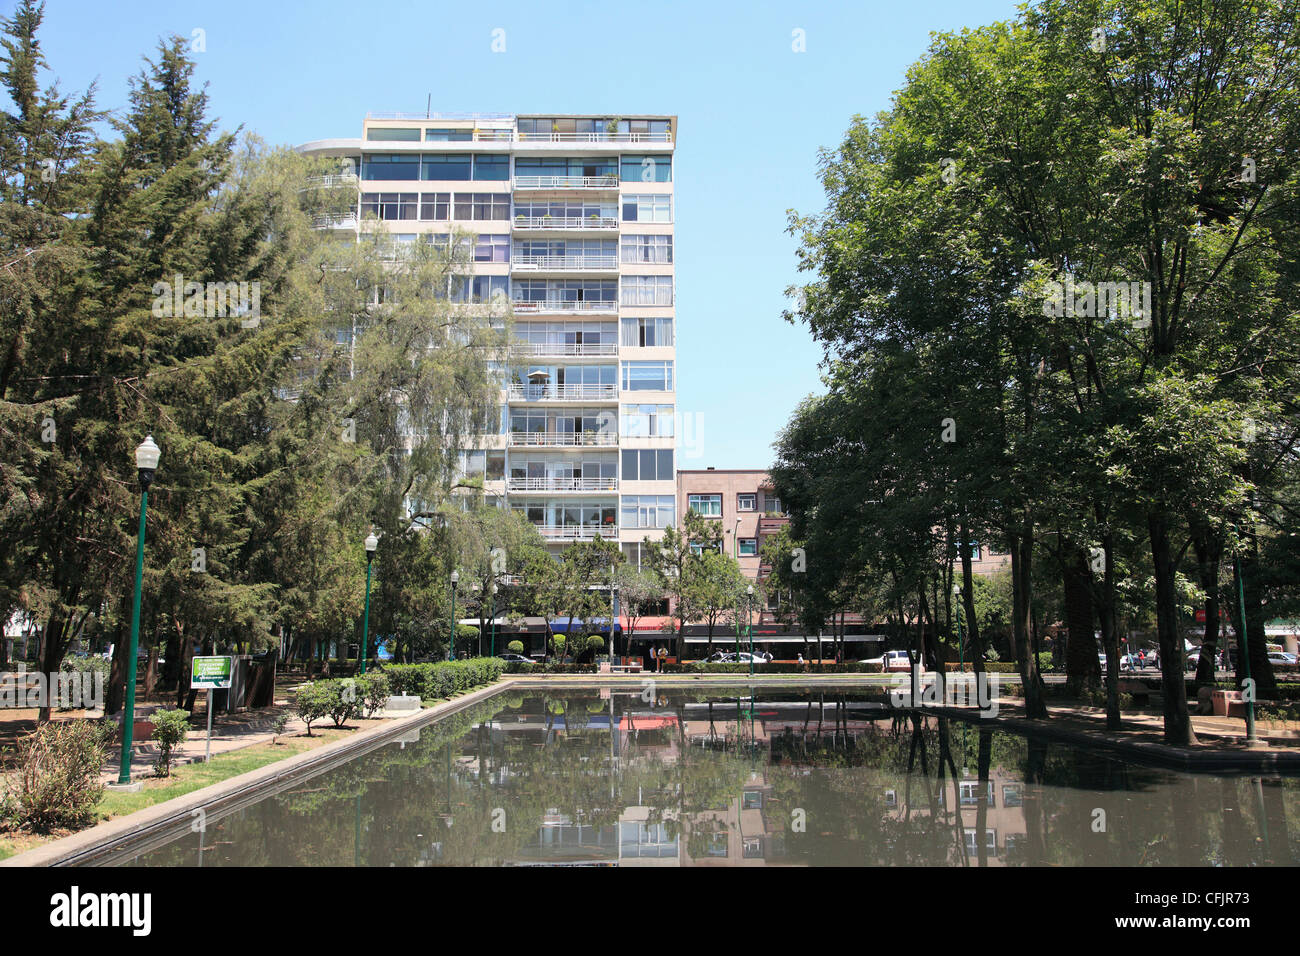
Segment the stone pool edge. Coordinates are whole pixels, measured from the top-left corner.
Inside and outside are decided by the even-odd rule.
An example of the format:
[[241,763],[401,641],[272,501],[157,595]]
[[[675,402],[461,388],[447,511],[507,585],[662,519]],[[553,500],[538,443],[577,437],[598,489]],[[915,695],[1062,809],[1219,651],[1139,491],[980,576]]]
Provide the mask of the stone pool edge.
[[507,690],[515,683],[507,678],[419,711],[408,717],[397,718],[335,743],[301,753],[69,835],[0,861],[0,868],[75,865],[112,852],[120,845],[147,839],[150,831],[163,831],[191,818],[191,811],[259,790],[283,778],[300,775],[321,765],[353,756],[355,752],[398,736],[412,728],[458,711]]

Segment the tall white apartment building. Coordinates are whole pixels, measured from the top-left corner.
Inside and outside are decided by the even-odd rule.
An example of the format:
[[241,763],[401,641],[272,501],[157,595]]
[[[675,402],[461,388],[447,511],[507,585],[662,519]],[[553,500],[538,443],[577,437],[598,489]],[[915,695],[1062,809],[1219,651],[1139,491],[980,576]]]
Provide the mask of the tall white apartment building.
[[508,374],[499,431],[465,454],[466,473],[481,476],[489,496],[524,514],[554,546],[598,536],[617,541],[633,562],[640,562],[640,542],[676,522],[675,451],[675,317],[673,156],[677,131],[676,116],[632,115],[392,114],[367,115],[360,139],[317,140],[299,147],[304,153],[335,158],[358,175],[356,216],[328,226],[357,233],[361,220],[377,219],[402,242],[457,229],[476,234],[472,278],[459,293],[466,302],[487,302],[495,295],[508,295],[526,360]]

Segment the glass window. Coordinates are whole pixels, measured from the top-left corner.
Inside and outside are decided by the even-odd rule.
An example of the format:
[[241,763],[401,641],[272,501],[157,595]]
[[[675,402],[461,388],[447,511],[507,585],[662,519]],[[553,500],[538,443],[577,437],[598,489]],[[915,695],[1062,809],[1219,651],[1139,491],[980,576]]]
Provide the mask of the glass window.
[[471,177],[471,157],[467,154],[427,154],[422,157],[421,179],[440,181],[468,181]]
[[622,389],[626,391],[645,390],[673,391],[673,362],[623,362],[622,367]]
[[630,195],[623,198],[623,220],[629,222],[647,222],[666,223],[671,222],[671,195]]
[[737,511],[744,512],[752,512],[756,510],[756,494],[748,493],[750,494],[737,494]]
[[671,347],[673,343],[673,320],[669,317],[654,317],[652,318],[622,318],[621,323],[621,345],[628,347]]
[[757,539],[753,538],[740,538],[739,543],[738,552],[740,556],[755,556],[758,554]]
[[472,137],[472,129],[433,128],[425,128],[425,141],[434,142],[470,141]]
[[363,157],[362,180],[418,180],[420,176],[420,158],[416,155],[367,154]]
[[505,154],[475,154],[473,162],[473,179],[483,181],[505,181],[510,178],[509,169],[509,156]]
[[622,281],[622,304],[626,306],[671,306],[673,302],[673,276],[623,276]]
[[368,141],[420,141],[420,128],[369,128],[366,137]]
[[449,219],[450,213],[451,193],[423,193],[420,197],[420,219],[426,221],[444,221]]
[[626,264],[648,263],[657,264],[671,264],[673,260],[672,255],[672,235],[623,235],[621,244],[622,262]]
[[372,217],[384,220],[415,220],[417,216],[419,195],[415,193],[364,193],[362,197],[361,212],[363,219]]
[[765,495],[763,509],[765,514],[772,515],[783,515],[784,513],[781,501],[779,498],[769,495]]
[[483,234],[477,237],[474,250],[474,262],[487,262],[504,263],[509,261],[510,236],[506,234],[496,235]]
[[721,517],[721,494],[690,494],[688,498],[688,510],[706,517]]
[[625,182],[664,183],[671,181],[671,157],[665,156],[622,155],[621,160],[621,180]]
[[454,201],[453,218],[457,220],[468,221],[508,221],[510,196],[504,193],[456,193]]

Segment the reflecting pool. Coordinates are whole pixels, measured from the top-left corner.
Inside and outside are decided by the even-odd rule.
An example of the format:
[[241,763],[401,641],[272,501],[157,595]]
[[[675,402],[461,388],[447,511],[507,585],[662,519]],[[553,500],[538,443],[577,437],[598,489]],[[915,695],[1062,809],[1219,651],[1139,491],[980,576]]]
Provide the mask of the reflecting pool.
[[359,865],[935,865],[958,866],[1059,865],[1293,865],[1300,861],[1300,779],[1177,773],[1092,754],[1042,739],[994,731],[986,725],[891,709],[880,692],[759,687],[740,698],[733,687],[648,691],[571,687],[555,691],[506,691],[354,759],[295,782],[249,805],[99,861],[120,865],[164,866]]

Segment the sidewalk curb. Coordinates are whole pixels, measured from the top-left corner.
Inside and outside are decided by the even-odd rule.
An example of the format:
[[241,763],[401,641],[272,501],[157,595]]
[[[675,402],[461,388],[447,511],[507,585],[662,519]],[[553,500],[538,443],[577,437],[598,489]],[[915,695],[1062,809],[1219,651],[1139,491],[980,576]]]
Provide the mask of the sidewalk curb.
[[359,756],[418,726],[456,712],[506,690],[511,682],[499,681],[402,718],[391,720],[335,743],[298,754],[59,839],[0,861],[0,867],[96,865],[101,858],[126,843],[146,843],[151,835],[169,835],[178,825],[188,828],[197,809],[220,815],[267,797],[270,785],[278,782],[286,786],[312,770],[321,771],[331,764]]

